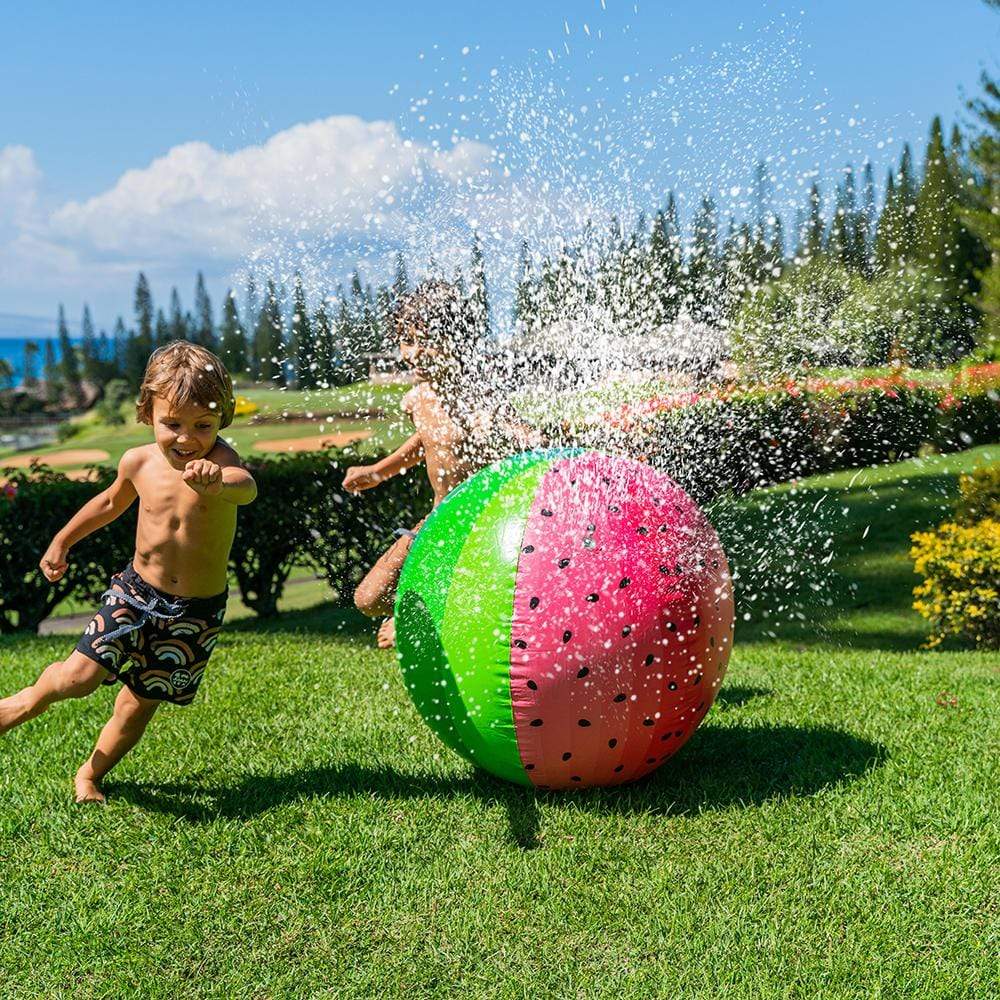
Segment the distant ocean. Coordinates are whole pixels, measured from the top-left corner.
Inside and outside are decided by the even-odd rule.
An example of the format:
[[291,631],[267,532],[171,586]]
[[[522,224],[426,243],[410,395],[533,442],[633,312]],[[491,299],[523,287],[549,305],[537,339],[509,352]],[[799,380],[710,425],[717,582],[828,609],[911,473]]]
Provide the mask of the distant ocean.
[[20,338],[16,337],[0,337],[0,358],[9,362],[14,370],[14,385],[19,384],[23,377],[24,348],[27,341],[32,341],[38,345],[39,351],[36,357],[36,375],[40,379],[43,375],[45,340],[52,339],[57,359],[60,355],[57,338],[35,337]]

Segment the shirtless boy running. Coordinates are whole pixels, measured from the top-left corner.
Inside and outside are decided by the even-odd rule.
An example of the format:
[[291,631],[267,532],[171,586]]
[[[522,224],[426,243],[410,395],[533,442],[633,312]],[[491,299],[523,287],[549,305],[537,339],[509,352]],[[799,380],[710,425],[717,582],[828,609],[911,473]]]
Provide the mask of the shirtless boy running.
[[[480,469],[501,458],[541,444],[540,434],[520,422],[506,398],[494,399],[473,368],[475,320],[470,304],[457,286],[437,279],[424,282],[400,302],[394,317],[401,355],[419,381],[403,398],[402,407],[414,423],[415,433],[395,452],[374,464],[348,468],[343,488],[354,494],[370,488],[424,461],[437,506],[448,493]],[[422,519],[412,531],[399,530],[400,537],[378,560],[355,591],[355,606],[370,618],[391,616],[400,572]],[[378,647],[391,648],[396,640],[393,619],[388,617],[378,631]]]
[[93,753],[75,774],[76,801],[104,802],[100,780],[138,742],[159,705],[166,700],[184,706],[193,700],[223,621],[227,595],[227,563],[236,528],[237,506],[252,502],[258,489],[234,450],[217,436],[232,420],[234,404],[231,380],[217,357],[206,349],[181,340],[155,350],[148,363],[137,404],[137,420],[152,426],[156,442],[129,450],[121,459],[114,483],[83,506],[55,536],[41,560],[40,569],[51,583],[63,577],[72,545],[122,515],[138,497],[139,511],[134,559],[111,580],[102,605],[68,659],[48,665],[34,684],[0,702],[0,734],[40,714],[58,700],[88,696],[101,685],[122,682],[112,716],[101,733]]

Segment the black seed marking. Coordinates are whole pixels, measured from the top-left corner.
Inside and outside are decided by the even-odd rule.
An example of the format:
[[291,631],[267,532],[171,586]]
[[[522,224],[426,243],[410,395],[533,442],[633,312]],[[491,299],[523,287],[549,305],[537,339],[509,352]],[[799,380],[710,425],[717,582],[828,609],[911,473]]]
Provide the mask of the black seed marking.
[[619,765],[613,769],[615,773],[619,773],[624,769],[624,765]]
[[628,577],[623,577],[619,584],[619,589],[623,589],[631,583],[631,579]]
[[536,728],[542,726],[544,720],[540,719],[535,719],[530,722],[530,726]]
[[668,683],[668,689],[672,691],[676,691],[678,686],[676,682],[672,681]]
[[616,513],[620,512],[620,507],[617,505],[610,505],[608,509],[611,513]]
[[683,730],[679,730],[674,732],[675,737],[679,737],[683,735]]
[[611,738],[608,743],[609,748],[613,749],[617,746],[617,742],[618,742],[616,738]]
[[517,648],[522,649],[526,649],[527,645],[526,641],[519,639],[514,641],[513,645]]
[[696,710],[700,711],[703,709],[705,705],[705,701],[703,700],[698,706]]
[[672,632],[677,632],[677,627],[674,622],[667,622],[666,625],[667,629]]
[[650,653],[646,657],[644,662],[647,667],[653,664],[655,660],[655,654]]
[[596,593],[592,593],[587,596],[586,600],[591,603],[596,603],[599,599],[599,595]]
[[525,765],[525,769],[530,771],[534,769],[536,764],[530,763],[526,764]]
[[587,533],[592,533],[596,531],[596,525],[592,523],[588,524],[586,529]]
[[643,722],[643,726],[650,727],[654,725],[654,720],[651,718],[646,718]]
[[564,568],[568,566],[570,562],[569,558],[564,558],[559,560],[558,565],[560,568]]
[[577,672],[577,677],[581,679],[585,677],[590,673],[589,668],[583,667]]
[[602,476],[601,481],[604,485],[611,485],[611,481],[608,477],[604,476]]
[[550,510],[546,509],[542,509],[541,514],[542,516],[547,517],[551,517],[553,512]]
[[571,780],[578,782],[582,780],[580,776],[575,776],[575,775],[571,777]]
[[631,626],[626,626],[622,631],[622,637],[627,637],[631,632]]
[[713,569],[714,568],[718,568],[719,564],[718,560],[717,559],[713,559],[711,563]]
[[531,553],[535,551],[534,545],[527,545],[522,548],[523,553]]
[[642,526],[637,529],[637,534],[644,536],[648,535],[649,531],[648,527]]
[[528,680],[527,683],[528,688],[532,690],[538,690],[538,684],[533,680]]
[[695,685],[699,684],[701,682],[703,675],[699,672],[695,677],[692,683]]
[[661,533],[665,533],[667,530],[667,525],[665,524],[661,524],[657,530]]
[[667,565],[660,565],[659,569],[661,573],[666,574],[670,574],[670,567]]
[[669,738],[671,734],[670,732],[665,732],[661,737],[661,741],[665,741]]
[[568,643],[572,637],[572,631],[566,630],[563,634],[562,639],[563,643]]
[[652,764],[656,763],[656,759],[651,757],[646,760],[647,765],[648,764]]
[[715,645],[715,640],[714,636],[713,636],[709,638],[709,643],[710,647],[714,647]]
[[540,601],[539,597],[536,596],[531,598],[529,602],[529,608],[533,610],[539,606]]
[[592,723],[586,719],[581,719],[578,721],[578,725],[583,728],[590,727]]
[[614,702],[619,703],[625,701],[627,697],[625,693],[620,693],[613,698]]
[[564,752],[562,755],[562,759],[564,762],[570,760],[572,756],[572,752]]
[[696,614],[693,617],[692,624],[693,622],[693,627],[698,627],[701,621],[700,616]]

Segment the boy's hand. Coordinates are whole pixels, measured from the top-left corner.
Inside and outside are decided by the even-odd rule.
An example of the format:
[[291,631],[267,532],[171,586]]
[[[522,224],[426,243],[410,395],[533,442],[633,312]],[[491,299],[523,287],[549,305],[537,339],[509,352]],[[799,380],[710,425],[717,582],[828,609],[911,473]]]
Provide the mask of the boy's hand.
[[199,494],[213,496],[220,494],[223,488],[222,471],[219,465],[204,459],[187,462],[181,479]]
[[375,486],[382,482],[383,478],[376,470],[374,465],[365,466],[349,467],[346,472],[342,488],[349,493],[357,493]]
[[43,574],[50,583],[58,581],[65,573],[68,567],[67,558],[68,551],[65,545],[53,541],[48,548],[42,558],[39,565]]

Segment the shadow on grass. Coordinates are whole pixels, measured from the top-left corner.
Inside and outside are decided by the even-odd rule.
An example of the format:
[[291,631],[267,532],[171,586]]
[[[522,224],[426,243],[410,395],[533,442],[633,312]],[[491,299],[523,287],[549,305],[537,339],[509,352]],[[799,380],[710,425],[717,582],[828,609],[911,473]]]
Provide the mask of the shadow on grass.
[[358,637],[370,636],[373,644],[377,624],[351,607],[341,606],[331,600],[304,609],[284,611],[272,618],[249,617],[226,623],[226,632],[264,634],[295,633],[305,635],[316,635],[327,639],[333,636]]
[[[229,785],[213,786],[190,783],[147,783],[125,782],[109,784],[108,792],[147,810],[169,814],[194,823],[211,823],[221,818],[249,820],[274,809],[303,800],[337,796],[361,795],[390,801],[471,796],[505,809],[512,841],[524,850],[541,846],[539,803],[558,809],[565,803],[601,815],[653,814],[666,817],[735,807],[749,808],[769,800],[807,796],[834,785],[856,779],[884,762],[885,748],[830,727],[756,726],[707,726],[697,731],[688,745],[644,782],[612,789],[594,789],[573,793],[545,793],[508,784],[479,771],[451,778],[409,773],[387,765],[371,766],[354,763],[297,769],[278,774],[248,775]],[[759,689],[747,689],[744,698],[754,697]]]

